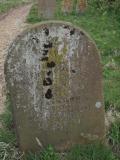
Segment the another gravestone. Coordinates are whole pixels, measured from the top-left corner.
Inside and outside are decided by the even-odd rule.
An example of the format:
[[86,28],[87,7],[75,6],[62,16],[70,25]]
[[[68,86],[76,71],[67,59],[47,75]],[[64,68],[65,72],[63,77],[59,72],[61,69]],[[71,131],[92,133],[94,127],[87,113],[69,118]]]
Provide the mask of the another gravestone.
[[56,8],[56,0],[38,0],[38,12],[39,16],[45,19],[53,19],[54,17],[55,12]]
[[62,0],[62,12],[66,14],[69,13],[73,12],[80,13],[84,13],[87,7],[87,0]]
[[87,35],[82,30],[64,22],[49,22],[47,23],[41,24],[29,29],[19,36],[17,38],[10,47],[5,66],[5,71],[7,86],[10,93],[17,133],[20,146],[22,150],[26,151],[28,150],[35,151],[41,147],[48,146],[46,145],[51,144],[59,151],[64,151],[71,148],[74,144],[84,144],[98,140],[104,140],[105,131],[104,120],[104,107],[102,91],[102,72],[99,55],[95,45]]
[[72,0],[63,0],[62,3],[62,12],[66,14],[67,13],[71,13],[72,11],[73,4]]
[[87,7],[87,0],[78,0],[76,5],[76,9],[77,13],[84,13]]

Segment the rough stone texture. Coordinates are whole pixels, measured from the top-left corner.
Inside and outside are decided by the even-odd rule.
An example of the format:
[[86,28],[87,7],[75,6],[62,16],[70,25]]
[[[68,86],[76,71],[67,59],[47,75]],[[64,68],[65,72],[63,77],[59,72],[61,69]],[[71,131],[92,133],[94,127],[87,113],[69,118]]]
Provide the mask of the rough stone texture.
[[102,72],[99,55],[95,45],[87,35],[82,30],[64,22],[50,22],[38,25],[26,31],[14,41],[9,50],[8,56],[5,65],[5,72],[7,84],[10,93],[18,137],[21,149],[25,151],[30,150],[34,151],[44,146],[51,144],[55,146],[56,150],[61,151],[67,150],[75,144],[83,144],[98,140],[103,141],[105,133],[104,121],[104,105],[102,91]]
[[39,11],[37,12],[39,12],[39,16],[45,19],[53,19],[54,17],[55,12],[56,8],[56,0],[38,0],[38,4],[39,8],[38,6]]

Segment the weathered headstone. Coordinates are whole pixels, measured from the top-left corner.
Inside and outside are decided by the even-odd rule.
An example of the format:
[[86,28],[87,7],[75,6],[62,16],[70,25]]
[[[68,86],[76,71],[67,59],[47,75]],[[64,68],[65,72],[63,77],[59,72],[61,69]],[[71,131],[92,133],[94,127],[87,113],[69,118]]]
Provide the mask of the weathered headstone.
[[72,11],[76,12],[77,13],[84,13],[87,7],[87,0],[62,0],[62,12],[65,13],[72,13]]
[[38,12],[39,16],[45,19],[53,19],[54,17],[55,12],[56,8],[56,0],[38,0]]
[[11,95],[11,99],[18,138],[21,149],[25,151],[30,150],[34,151],[41,147],[48,146],[46,145],[51,144],[59,151],[63,151],[68,149],[75,144],[83,144],[98,140],[104,140],[105,131],[104,122],[104,107],[102,91],[102,72],[99,55],[95,45],[87,35],[82,30],[64,22],[49,22],[47,23],[41,24],[29,29],[19,36],[13,43],[10,48],[5,65],[5,71],[7,86]]
[[87,0],[78,0],[76,5],[76,9],[77,13],[84,13],[87,7]]
[[71,13],[72,11],[73,4],[72,0],[63,0],[62,3],[62,12],[66,14],[67,13]]

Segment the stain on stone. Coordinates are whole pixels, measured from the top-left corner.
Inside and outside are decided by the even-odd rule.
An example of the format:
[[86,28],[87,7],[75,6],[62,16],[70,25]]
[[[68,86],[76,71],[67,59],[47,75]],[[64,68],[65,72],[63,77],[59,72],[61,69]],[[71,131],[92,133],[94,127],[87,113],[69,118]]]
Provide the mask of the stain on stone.
[[85,35],[84,34],[81,30],[80,33],[81,35]]
[[49,29],[48,28],[44,28],[45,34],[47,37],[49,34]]
[[44,57],[40,60],[43,61],[48,61],[48,57]]
[[56,67],[54,66],[56,65],[55,62],[51,61],[50,63],[47,63],[47,67],[50,68]]
[[70,35],[73,35],[75,33],[75,29],[73,29],[70,31]]
[[32,50],[36,55],[37,49],[35,45],[32,47]]
[[109,141],[108,141],[110,145],[113,145],[113,140],[110,138],[109,137]]
[[48,54],[48,50],[43,50],[43,55],[47,55]]
[[24,58],[23,63],[26,64],[26,59],[25,60]]
[[45,96],[47,99],[51,99],[53,97],[52,90],[50,89],[48,89],[45,95]]
[[69,29],[69,26],[68,25],[64,25],[64,27],[62,28]]
[[49,77],[52,73],[52,71],[48,71],[47,74]]
[[52,80],[49,78],[45,78],[43,81],[43,85],[46,86],[52,85]]
[[71,73],[76,73],[76,71],[74,70],[70,70],[73,72]]
[[31,38],[36,41],[38,43],[39,43],[39,39],[36,37]]
[[48,42],[48,44],[44,44],[44,48],[52,48],[53,45],[52,42]]

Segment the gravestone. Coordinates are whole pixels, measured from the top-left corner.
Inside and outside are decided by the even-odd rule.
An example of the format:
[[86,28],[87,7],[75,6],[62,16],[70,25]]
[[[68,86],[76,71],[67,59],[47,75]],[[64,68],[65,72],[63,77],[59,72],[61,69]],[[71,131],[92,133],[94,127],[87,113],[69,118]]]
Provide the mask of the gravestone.
[[78,0],[77,2],[76,9],[77,13],[84,13],[87,8],[87,0]]
[[72,11],[76,12],[77,13],[84,13],[87,7],[87,0],[63,0],[62,3],[62,12],[67,14],[68,13],[72,13]]
[[62,12],[66,14],[67,13],[71,13],[72,11],[73,4],[72,0],[63,0],[62,3]]
[[99,55],[95,45],[85,32],[80,29],[75,27],[69,23],[52,21],[54,22],[43,23],[35,26],[25,31],[14,41],[9,50],[5,65],[5,74],[7,85],[11,98],[16,129],[20,146],[23,151],[29,151],[27,150],[35,151],[50,144],[54,146],[57,151],[64,151],[69,149],[76,144],[84,144],[91,143],[96,140],[100,141],[104,141],[105,132],[104,119],[104,105],[102,91],[102,70]]
[[54,17],[55,12],[56,8],[56,0],[38,0],[38,12],[39,16],[45,19],[53,19]]

